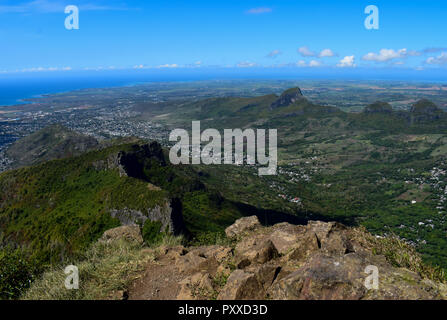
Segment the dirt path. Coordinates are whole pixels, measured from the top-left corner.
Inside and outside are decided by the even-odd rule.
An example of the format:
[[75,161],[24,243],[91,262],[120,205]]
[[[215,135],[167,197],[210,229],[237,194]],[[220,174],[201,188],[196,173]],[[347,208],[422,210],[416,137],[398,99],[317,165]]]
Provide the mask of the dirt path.
[[164,249],[154,262],[150,262],[147,266],[143,276],[134,282],[128,289],[128,299],[133,300],[161,300],[184,299],[205,299],[216,293],[213,282],[213,280],[223,258],[228,255],[232,249],[218,246],[200,247],[189,249],[180,246],[178,247]]
[[132,284],[129,290],[129,300],[171,300],[176,298],[180,290],[180,286],[179,282],[186,276],[180,272],[173,261],[173,260],[166,256],[162,256],[161,259],[154,262],[149,263],[142,277]]

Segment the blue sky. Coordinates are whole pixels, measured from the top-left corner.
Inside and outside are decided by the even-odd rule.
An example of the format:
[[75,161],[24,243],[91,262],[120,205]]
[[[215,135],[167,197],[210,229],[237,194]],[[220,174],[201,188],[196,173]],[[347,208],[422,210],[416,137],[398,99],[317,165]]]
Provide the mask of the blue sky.
[[[447,29],[447,1],[443,0],[289,0],[264,1],[244,0],[133,1],[103,0],[0,0],[0,33],[2,48],[0,52],[0,72],[4,74],[50,72],[48,71],[71,72],[78,70],[154,69],[161,70],[234,68],[246,70],[255,69],[275,70],[283,68],[287,69],[326,70],[343,73],[353,69],[375,69],[396,72],[415,70],[422,72],[443,72],[447,70],[447,43],[445,33]],[[80,11],[80,30],[65,30],[64,23],[66,16],[63,9],[69,4],[78,6]],[[380,21],[379,30],[368,30],[364,27],[365,7],[372,4],[378,6]]]

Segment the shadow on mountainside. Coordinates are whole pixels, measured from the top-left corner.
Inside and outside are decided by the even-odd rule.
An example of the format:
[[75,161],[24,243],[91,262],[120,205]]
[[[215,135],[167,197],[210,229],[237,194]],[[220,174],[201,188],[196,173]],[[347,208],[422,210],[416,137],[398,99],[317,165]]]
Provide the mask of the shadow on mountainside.
[[306,225],[310,221],[318,221],[329,222],[333,221],[341,223],[347,226],[355,226],[355,217],[338,217],[340,218],[329,217],[314,213],[310,212],[300,212],[300,215],[296,215],[285,213],[280,211],[264,209],[255,207],[250,205],[238,202],[231,202],[236,207],[246,216],[257,216],[260,222],[264,226],[269,226],[284,222],[296,225]]

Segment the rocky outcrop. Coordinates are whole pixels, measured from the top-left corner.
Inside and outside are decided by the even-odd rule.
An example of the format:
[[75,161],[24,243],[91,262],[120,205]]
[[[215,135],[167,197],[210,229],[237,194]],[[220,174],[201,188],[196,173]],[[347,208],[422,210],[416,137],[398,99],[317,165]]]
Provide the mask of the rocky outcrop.
[[139,145],[137,144],[133,145],[131,151],[121,151],[115,154],[111,154],[107,159],[107,164],[103,161],[100,163],[96,162],[92,165],[97,169],[110,169],[108,170],[118,169],[120,176],[127,176],[145,180],[144,167],[150,165],[151,160],[160,166],[164,166],[167,164],[161,145],[155,141],[149,144]]
[[259,280],[254,273],[244,271],[239,269],[231,273],[224,288],[223,288],[218,297],[219,300],[240,300],[245,298],[249,296],[253,299],[264,299],[264,291],[261,284]]
[[300,89],[301,88],[295,87],[297,88],[292,88],[287,90],[281,94],[281,95],[276,101],[272,103],[270,108],[273,110],[274,109],[281,107],[285,107],[290,105],[293,104],[299,100],[304,99],[303,95]]
[[232,225],[225,229],[226,236],[230,238],[234,238],[243,235],[244,232],[248,231],[252,231],[261,226],[260,222],[256,216],[252,216],[250,217],[246,217],[239,219]]
[[143,225],[148,219],[153,222],[157,221],[162,223],[161,230],[166,230],[175,235],[186,233],[185,225],[183,219],[181,202],[177,199],[166,200],[165,205],[157,205],[153,208],[148,208],[144,211],[135,210],[126,208],[122,209],[114,209],[110,210],[111,217],[118,219],[122,225]]
[[[295,226],[285,222],[269,227],[261,227],[255,216],[238,220],[226,231],[233,245],[221,246],[183,247],[163,248],[158,254],[156,260],[148,266],[144,277],[133,284],[129,292],[129,299],[212,299],[235,300],[270,299],[288,300],[293,299],[315,300],[403,299],[444,299],[447,295],[446,285],[431,279],[418,271],[396,266],[384,256],[376,253],[374,246],[376,239],[364,230],[351,228],[332,222],[311,221],[306,225]],[[163,271],[163,282],[154,276]]]
[[[140,145],[136,144],[131,146],[131,150],[110,154],[106,160],[93,161],[92,166],[97,170],[117,170],[121,177],[130,177],[146,181],[148,185],[148,189],[155,192],[162,191],[160,187],[154,185],[147,180],[149,180],[145,173],[145,169],[151,168],[151,166],[164,167],[167,163],[161,145],[157,142],[153,142],[149,144]],[[135,225],[133,224],[143,225],[148,219],[153,222],[161,222],[162,225],[161,230],[170,232],[175,235],[183,233],[187,233],[183,219],[181,201],[176,198],[166,199],[165,204],[155,206],[144,210],[137,210],[129,208],[121,208],[119,209],[113,208],[109,210],[112,218],[117,218],[122,225]]]
[[272,241],[261,236],[257,236],[238,243],[235,249],[235,260],[237,268],[243,268],[250,265],[255,264],[262,264],[267,262],[278,256],[278,252]]
[[103,235],[99,240],[101,242],[108,242],[117,240],[122,239],[124,239],[131,242],[135,242],[141,244],[143,243],[143,239],[140,231],[140,227],[136,225],[130,225],[128,226],[123,226],[115,228],[105,231]]

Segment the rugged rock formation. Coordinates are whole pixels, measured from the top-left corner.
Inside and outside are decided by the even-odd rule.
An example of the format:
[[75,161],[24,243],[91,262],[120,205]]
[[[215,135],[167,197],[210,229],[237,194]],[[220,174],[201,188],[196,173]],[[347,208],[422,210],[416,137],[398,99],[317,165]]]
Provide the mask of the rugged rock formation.
[[128,226],[123,226],[108,230],[107,230],[99,240],[101,242],[108,242],[120,239],[124,239],[131,242],[135,242],[141,244],[143,243],[143,239],[140,231],[140,227],[136,225],[130,225]]
[[138,210],[126,209],[114,209],[110,210],[110,213],[113,218],[117,218],[123,226],[133,225],[137,224],[143,226],[147,219],[154,222],[156,221],[161,222],[162,225],[161,230],[166,230],[175,235],[186,233],[185,226],[183,219],[181,202],[177,199],[169,199],[161,206],[158,205],[153,208],[148,208],[143,212]]
[[[161,146],[158,142],[153,142],[149,144],[139,145],[137,144],[132,146],[132,151],[125,152],[123,151],[110,155],[106,160],[97,161],[91,164],[97,170],[118,170],[120,176],[131,177],[147,181],[147,177],[145,176],[144,169],[150,167],[152,161],[158,166],[166,166],[167,162]],[[181,201],[176,198],[166,198],[166,202],[162,205],[157,205],[152,208],[147,208],[144,210],[136,210],[127,208],[119,209],[112,208],[110,211],[111,216],[118,219],[123,226],[138,224],[143,226],[147,219],[154,222],[157,221],[162,223],[162,230],[166,230],[173,234],[187,233],[183,219]],[[148,182],[148,188],[154,191],[161,191],[162,189]]]
[[257,217],[256,216],[252,216],[250,217],[246,217],[239,219],[232,225],[228,227],[225,231],[227,237],[232,238],[236,237],[241,234],[242,234],[247,231],[253,230],[259,227],[260,223]]
[[271,104],[271,109],[275,109],[279,107],[283,107],[288,106],[294,103],[299,100],[304,99],[303,95],[300,89],[301,88],[295,87],[297,88],[293,88],[289,89],[282,93],[280,97],[276,101]]
[[[148,265],[145,274],[128,289],[130,299],[302,299],[445,299],[447,292],[446,286],[439,282],[430,280],[422,274],[403,268],[393,266],[384,255],[375,254],[371,243],[377,239],[361,229],[349,228],[337,223],[311,222],[304,226],[282,223],[267,228],[260,225],[256,217],[240,219],[226,231],[233,240],[226,246],[217,245],[187,248],[180,246],[155,249],[157,260]],[[378,270],[377,288],[371,278],[371,270]]]
[[110,155],[107,159],[107,161],[94,162],[92,165],[98,170],[112,169],[118,169],[120,176],[127,176],[145,180],[145,176],[143,170],[145,165],[151,162],[149,161],[154,161],[161,166],[166,166],[166,160],[161,145],[155,141],[149,144],[140,145],[136,144],[132,146],[132,151],[128,152],[122,151],[118,153]]

